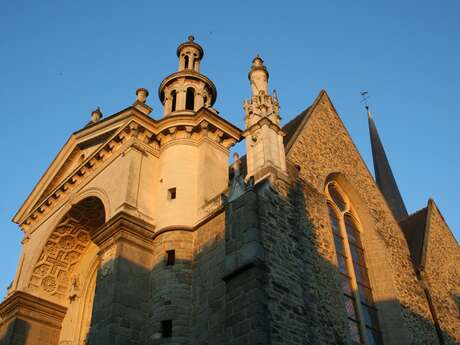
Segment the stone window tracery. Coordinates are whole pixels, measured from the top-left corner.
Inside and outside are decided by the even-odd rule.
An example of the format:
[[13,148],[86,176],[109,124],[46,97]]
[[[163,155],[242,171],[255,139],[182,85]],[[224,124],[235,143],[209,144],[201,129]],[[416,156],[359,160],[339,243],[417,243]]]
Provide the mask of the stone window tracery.
[[348,197],[336,182],[331,182],[327,184],[326,195],[328,199],[328,209],[334,240],[335,249],[340,277],[341,285],[351,338],[355,344],[376,345],[382,345],[383,343],[381,331],[378,320],[377,311],[372,294],[365,257],[365,251],[362,244],[361,237],[362,230],[360,226],[356,213],[353,208]]

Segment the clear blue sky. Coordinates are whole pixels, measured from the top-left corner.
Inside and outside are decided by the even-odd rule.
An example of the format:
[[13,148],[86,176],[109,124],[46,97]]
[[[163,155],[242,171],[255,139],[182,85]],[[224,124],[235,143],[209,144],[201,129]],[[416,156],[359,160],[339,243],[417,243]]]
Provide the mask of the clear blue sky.
[[1,137],[2,166],[0,177],[2,191],[0,221],[0,297],[14,276],[20,248],[21,232],[10,220],[71,133],[84,125],[95,107],[99,105],[106,116],[112,114],[134,102],[136,87],[146,87],[152,92],[148,102],[154,107],[153,117],[159,118],[162,112],[156,91],[162,79],[177,69],[176,48],[191,33],[206,51],[201,71],[214,81],[218,90],[218,99],[215,106],[225,118],[243,128],[243,100],[250,95],[247,73],[254,55],[260,53],[270,70],[270,87],[278,90],[284,124],[309,105],[322,88],[326,89],[365,160],[372,170],[367,121],[358,92],[368,90],[373,114],[402,193],[410,213],[425,206],[429,197],[434,198],[456,236],[460,239],[460,218],[458,203],[460,189],[457,177],[460,164],[459,146],[460,114],[457,102],[460,96],[460,1],[383,1],[376,3],[365,1],[240,1],[170,1],[167,6],[158,1],[25,1],[1,1],[0,8],[0,93],[1,118],[4,125]]

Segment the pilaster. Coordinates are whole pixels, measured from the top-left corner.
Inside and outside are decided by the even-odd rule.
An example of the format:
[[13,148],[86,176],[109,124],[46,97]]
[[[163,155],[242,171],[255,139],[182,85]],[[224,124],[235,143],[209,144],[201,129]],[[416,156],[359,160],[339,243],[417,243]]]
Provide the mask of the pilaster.
[[0,344],[5,345],[57,345],[59,340],[61,325],[67,309],[66,307],[56,304],[21,291],[16,291],[4,300],[0,306],[1,325],[0,323]]
[[147,317],[146,312],[146,306],[149,296],[149,275],[153,260],[152,246],[153,228],[148,224],[126,213],[119,213],[110,220],[94,234],[92,239],[100,248],[100,266],[97,277],[92,319],[88,343],[92,345],[117,344],[145,344],[145,340],[141,339],[140,333]]

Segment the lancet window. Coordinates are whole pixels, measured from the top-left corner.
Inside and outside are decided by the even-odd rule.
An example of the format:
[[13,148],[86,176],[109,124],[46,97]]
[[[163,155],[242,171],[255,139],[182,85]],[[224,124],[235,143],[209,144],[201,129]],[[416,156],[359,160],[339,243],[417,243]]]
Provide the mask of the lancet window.
[[353,344],[378,345],[383,344],[381,331],[378,320],[377,313],[377,309],[374,301],[365,258],[365,251],[362,244],[361,237],[362,230],[356,214],[350,202],[348,197],[336,182],[330,182],[327,186],[326,191],[326,195],[328,199],[328,207],[334,240],[335,248],[339,271],[344,304],[348,319],[348,324]]

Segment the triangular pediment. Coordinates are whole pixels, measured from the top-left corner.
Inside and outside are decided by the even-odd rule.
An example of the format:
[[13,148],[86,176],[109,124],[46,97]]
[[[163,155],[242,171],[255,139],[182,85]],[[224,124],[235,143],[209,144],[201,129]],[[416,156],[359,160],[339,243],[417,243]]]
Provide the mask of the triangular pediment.
[[287,159],[293,164],[301,166],[301,174],[304,179],[317,188],[318,192],[323,192],[327,179],[333,174],[341,174],[347,179],[365,203],[381,211],[396,224],[395,220],[373,177],[339,116],[326,91],[322,90],[311,106],[294,119],[283,128],[286,133],[285,143]]
[[64,160],[54,176],[44,191],[42,195],[38,200],[36,204],[40,203],[43,199],[67,177],[85,161],[87,157],[94,153],[101,145],[107,141],[110,136],[114,133],[116,129],[114,129],[101,133],[95,137],[88,139],[76,144],[68,156]]
[[431,266],[430,269],[435,271],[443,267],[437,267],[444,261],[454,263],[458,266],[460,258],[460,248],[452,232],[439,209],[433,199],[429,199],[427,208],[426,227],[423,238],[423,243],[420,264],[420,268],[423,269],[428,266]]
[[71,135],[68,140],[61,149],[14,217],[13,221],[19,224],[52,193],[58,186],[83,165],[87,162],[88,158],[92,156],[99,150],[123,127],[135,116],[145,122],[154,122],[154,120],[148,118],[132,107],[129,107],[118,113],[108,117],[97,123],[85,127]]

